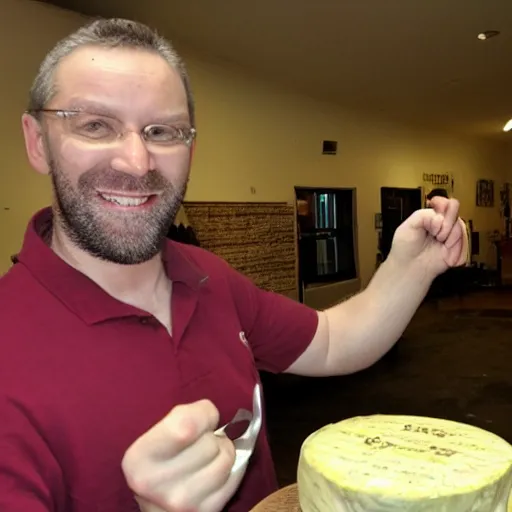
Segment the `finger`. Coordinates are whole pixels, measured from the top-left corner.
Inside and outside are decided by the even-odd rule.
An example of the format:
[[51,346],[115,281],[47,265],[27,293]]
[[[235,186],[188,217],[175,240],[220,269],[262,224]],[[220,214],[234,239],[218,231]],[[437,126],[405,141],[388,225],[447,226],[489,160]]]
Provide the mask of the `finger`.
[[430,226],[431,221],[436,214],[434,210],[428,209],[421,209],[413,212],[405,222],[413,229],[426,229],[427,225]]
[[444,223],[444,219],[442,215],[440,214],[436,214],[432,219],[430,223],[430,228],[426,228],[430,235],[434,237],[434,238],[438,238],[439,237],[439,233],[442,231]]
[[413,212],[407,221],[410,227],[414,229],[421,229],[426,231],[434,237],[438,234],[441,229],[443,222],[444,217],[440,214],[438,214],[432,209],[421,209]]
[[173,457],[192,444],[204,433],[215,429],[219,420],[219,412],[210,401],[202,400],[191,404],[177,406],[162,420],[140,437],[127,451],[123,460],[123,468],[130,469],[132,465],[136,468],[145,460],[165,460]]
[[233,444],[232,442],[224,436],[218,436],[211,432],[205,434],[192,445],[188,447],[174,457],[165,461],[160,462],[157,466],[153,465],[150,475],[149,470],[145,484],[146,489],[151,489],[151,495],[146,495],[147,498],[152,498],[155,502],[159,502],[164,499],[169,493],[177,491],[175,488],[190,487],[189,491],[191,496],[201,494],[201,485],[206,485],[205,483],[201,484],[198,488],[191,487],[188,483],[191,477],[210,465],[221,455],[221,450],[225,449],[225,443]]
[[225,485],[230,476],[235,457],[235,450],[232,442],[226,436],[216,436],[216,442],[218,446],[217,455],[214,459],[196,472],[187,474],[183,479],[176,481],[166,480],[162,481],[158,488],[154,489],[154,494],[149,498],[152,503],[156,504],[166,510],[201,510],[201,504]]
[[468,259],[469,237],[464,223],[460,218],[456,227],[455,227],[445,243],[446,249],[453,249],[460,241],[460,248],[450,259],[449,264],[452,266],[457,266],[466,264]]
[[[444,220],[443,225],[436,237],[438,241],[442,242],[446,241],[452,230],[457,223],[459,216],[459,202],[454,199],[450,199],[443,202],[436,202],[434,206],[434,211],[439,214],[441,214],[444,216]],[[442,197],[437,199],[443,199]]]
[[234,495],[245,475],[247,469],[247,465],[245,468],[241,469],[234,474],[230,473],[228,480],[219,488],[215,492],[211,494],[204,500],[200,509],[201,512],[208,512],[214,510],[221,510],[230,498]]
[[186,485],[190,490],[195,492],[197,501],[197,505],[199,505],[221,489],[226,483],[229,480],[234,463],[236,454],[233,442],[228,438],[224,436],[218,437],[219,451],[217,457],[190,478]]
[[[190,404],[176,406],[167,417],[163,421],[163,425],[167,431],[172,433],[173,440],[177,443],[184,447],[188,446],[194,442],[207,432],[213,432],[219,424],[219,414],[218,410],[212,402],[208,400],[201,400]],[[162,433],[165,433],[163,428]]]
[[445,242],[445,245],[447,248],[451,248],[464,237],[465,227],[463,221],[460,219],[458,219],[455,225],[449,234]]

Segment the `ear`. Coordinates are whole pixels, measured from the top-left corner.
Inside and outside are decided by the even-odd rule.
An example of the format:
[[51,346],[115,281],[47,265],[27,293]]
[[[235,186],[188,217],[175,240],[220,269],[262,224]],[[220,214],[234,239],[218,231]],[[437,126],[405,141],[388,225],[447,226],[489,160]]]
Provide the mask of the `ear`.
[[41,127],[40,123],[30,114],[25,113],[22,117],[22,125],[28,159],[33,168],[38,172],[42,174],[49,174],[50,171]]

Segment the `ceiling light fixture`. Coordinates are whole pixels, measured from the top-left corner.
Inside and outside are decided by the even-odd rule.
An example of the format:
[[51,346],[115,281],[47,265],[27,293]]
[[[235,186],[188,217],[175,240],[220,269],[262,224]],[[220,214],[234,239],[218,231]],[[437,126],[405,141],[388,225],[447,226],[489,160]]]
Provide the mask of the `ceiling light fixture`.
[[503,129],[504,132],[510,132],[508,131],[512,130],[512,119],[510,119],[505,125]]
[[477,36],[479,40],[484,41],[493,37],[495,37],[499,35],[500,33],[500,31],[494,30],[488,30],[478,34],[478,36]]

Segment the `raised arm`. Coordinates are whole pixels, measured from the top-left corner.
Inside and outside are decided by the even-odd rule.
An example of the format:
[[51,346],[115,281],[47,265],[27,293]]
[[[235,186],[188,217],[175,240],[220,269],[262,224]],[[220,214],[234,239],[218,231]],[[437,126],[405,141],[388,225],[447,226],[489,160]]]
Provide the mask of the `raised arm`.
[[464,223],[458,216],[458,201],[438,197],[432,200],[432,208],[417,211],[398,228],[389,257],[381,266],[366,289],[356,296],[338,305],[318,314],[319,320],[315,336],[305,352],[286,370],[290,373],[323,376],[352,373],[370,366],[383,356],[401,336],[426,294],[434,278],[451,267],[462,265],[467,261],[468,238]]

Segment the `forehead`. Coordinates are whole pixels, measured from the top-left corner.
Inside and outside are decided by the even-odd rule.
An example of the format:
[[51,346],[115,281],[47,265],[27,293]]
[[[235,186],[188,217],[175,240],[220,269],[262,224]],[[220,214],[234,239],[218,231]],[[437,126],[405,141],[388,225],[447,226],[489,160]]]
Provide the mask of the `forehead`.
[[112,49],[90,46],[75,51],[61,61],[55,72],[54,79],[56,94],[51,102],[55,108],[69,108],[74,102],[87,101],[101,104],[120,115],[135,115],[165,110],[171,113],[186,111],[187,105],[186,91],[179,73],[157,54],[142,50],[116,48]]

